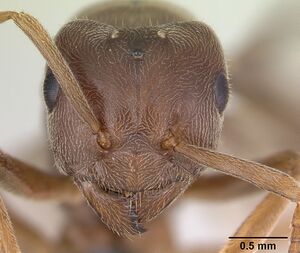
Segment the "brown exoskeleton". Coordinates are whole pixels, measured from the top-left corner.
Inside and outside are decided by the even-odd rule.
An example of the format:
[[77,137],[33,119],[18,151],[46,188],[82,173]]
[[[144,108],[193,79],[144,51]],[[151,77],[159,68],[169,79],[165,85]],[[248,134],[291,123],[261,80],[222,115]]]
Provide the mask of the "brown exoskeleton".
[[[229,89],[226,66],[221,47],[215,35],[208,26],[200,22],[191,21],[190,17],[164,7],[150,4],[132,4],[124,3],[107,4],[98,9],[87,10],[85,14],[88,18],[75,20],[63,27],[56,37],[54,45],[42,28],[33,18],[23,13],[1,12],[0,21],[12,19],[29,35],[46,59],[49,66],[44,84],[45,98],[48,109],[48,125],[50,142],[57,167],[69,177],[50,177],[19,162],[5,154],[1,154],[1,185],[20,194],[59,198],[77,197],[77,193],[69,179],[73,180],[105,224],[116,233],[126,236],[142,233],[146,223],[155,217],[193,183],[192,191],[201,187],[199,176],[206,167],[213,167],[225,173],[248,181],[259,187],[281,195],[293,201],[299,201],[299,185],[285,171],[297,178],[296,163],[300,159],[285,155],[279,160],[267,161],[269,165],[282,167],[283,172],[261,165],[215,152],[222,125],[223,113],[227,103]],[[250,217],[236,233],[244,235],[268,234],[271,226],[254,226],[272,207],[273,214],[267,224],[274,223],[281,207],[287,203],[284,199],[270,195],[255,212],[255,218]],[[14,239],[7,231],[11,231],[9,221],[6,216],[2,221],[4,225],[2,232],[9,239],[1,241],[4,252],[9,252],[8,247],[17,249]],[[298,252],[300,247],[295,239],[298,233],[295,215],[295,229],[290,252]],[[220,252],[236,252],[237,243],[230,243]]]

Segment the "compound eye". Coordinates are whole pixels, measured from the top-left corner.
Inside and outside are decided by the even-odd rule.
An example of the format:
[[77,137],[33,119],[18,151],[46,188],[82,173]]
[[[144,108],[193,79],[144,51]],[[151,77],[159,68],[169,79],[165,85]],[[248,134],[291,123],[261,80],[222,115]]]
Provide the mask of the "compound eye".
[[216,101],[216,106],[220,114],[223,113],[228,102],[229,96],[229,87],[227,78],[224,72],[222,72],[218,74],[214,84],[214,88]]
[[44,82],[43,89],[44,97],[49,113],[51,113],[55,106],[58,98],[60,88],[58,83],[55,78],[51,70],[48,67],[46,74],[46,76]]

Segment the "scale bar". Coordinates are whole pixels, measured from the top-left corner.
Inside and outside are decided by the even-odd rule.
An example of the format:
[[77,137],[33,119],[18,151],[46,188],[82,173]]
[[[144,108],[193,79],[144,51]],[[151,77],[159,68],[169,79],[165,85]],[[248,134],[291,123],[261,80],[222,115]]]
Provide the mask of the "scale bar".
[[260,237],[240,237],[236,236],[238,237],[227,237],[230,239],[287,239],[289,238],[285,236],[281,237],[282,236],[275,237],[277,236],[273,237],[262,237],[264,236]]

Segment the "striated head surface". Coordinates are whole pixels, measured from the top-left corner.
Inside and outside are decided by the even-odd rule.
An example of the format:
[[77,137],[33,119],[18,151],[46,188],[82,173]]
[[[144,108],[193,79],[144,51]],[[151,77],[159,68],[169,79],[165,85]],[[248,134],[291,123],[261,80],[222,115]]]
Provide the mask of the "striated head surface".
[[45,97],[49,111],[48,122],[50,141],[57,167],[66,174],[72,177],[91,205],[101,218],[113,231],[126,236],[143,232],[145,223],[154,218],[179,196],[200,174],[204,168],[176,154],[171,150],[164,150],[160,144],[172,134],[179,140],[198,146],[215,149],[222,125],[223,113],[228,97],[227,75],[222,50],[216,37],[209,27],[200,22],[180,22],[148,27],[120,28],[94,21],[78,20],[69,23],[60,31],[56,38],[56,43],[80,84],[84,94],[94,113],[108,135],[111,145],[107,150],[102,148],[97,137],[78,115],[59,88],[58,84],[49,70],[45,82]]

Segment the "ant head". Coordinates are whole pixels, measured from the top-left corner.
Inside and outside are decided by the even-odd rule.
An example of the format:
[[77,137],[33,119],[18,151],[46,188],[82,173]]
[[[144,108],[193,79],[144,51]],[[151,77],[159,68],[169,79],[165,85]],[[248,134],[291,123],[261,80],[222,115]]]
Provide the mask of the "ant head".
[[44,87],[45,98],[49,113],[48,117],[49,137],[57,167],[73,178],[75,182],[83,192],[91,206],[98,212],[103,222],[116,232],[123,235],[142,233],[144,224],[156,216],[182,193],[200,174],[204,168],[178,155],[171,149],[166,150],[162,143],[172,136],[178,141],[184,141],[191,144],[212,149],[216,147],[222,124],[223,114],[228,98],[228,88],[226,68],[222,51],[216,36],[205,24],[198,22],[182,22],[150,27],[142,27],[134,29],[120,29],[92,21],[78,20],[68,24],[61,30],[56,39],[56,44],[71,68],[92,111],[101,126],[100,133],[95,133],[76,111],[62,91],[51,71],[47,71]]

